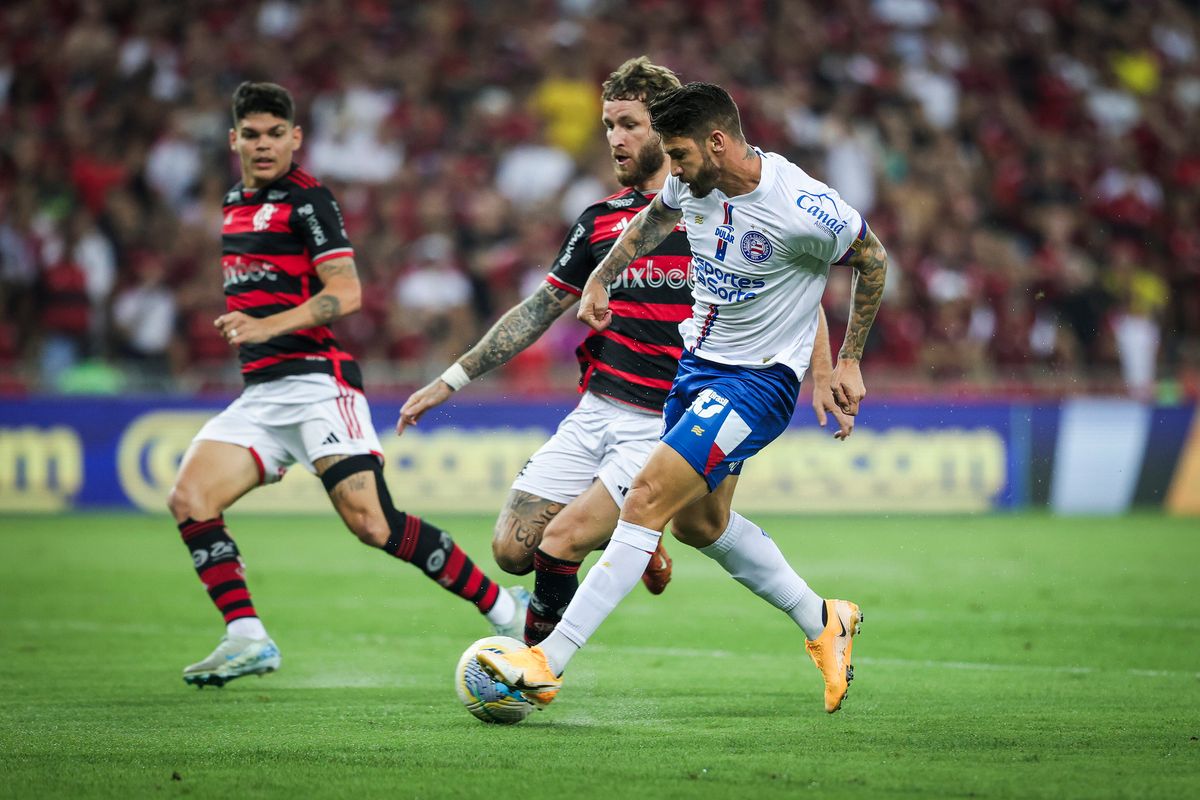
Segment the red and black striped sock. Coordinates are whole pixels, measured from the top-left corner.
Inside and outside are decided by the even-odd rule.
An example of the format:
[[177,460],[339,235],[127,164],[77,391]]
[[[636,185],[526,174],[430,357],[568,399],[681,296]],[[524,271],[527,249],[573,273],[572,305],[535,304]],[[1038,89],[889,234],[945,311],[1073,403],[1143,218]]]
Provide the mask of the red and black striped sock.
[[223,616],[227,624],[236,619],[247,617],[257,617],[245,580],[243,566],[236,545],[227,532],[223,518],[219,516],[214,519],[199,521],[189,518],[178,524],[184,542],[191,552],[195,569],[214,603]]
[[494,606],[500,589],[472,561],[446,532],[424,521],[416,515],[397,512],[392,521],[392,533],[383,550],[393,556],[417,566],[431,579],[451,592],[473,603],[485,614]]
[[527,645],[532,646],[539,643],[553,631],[576,592],[579,584],[577,576],[581,563],[564,560],[549,555],[538,548],[534,554],[535,587],[528,606],[524,636]]

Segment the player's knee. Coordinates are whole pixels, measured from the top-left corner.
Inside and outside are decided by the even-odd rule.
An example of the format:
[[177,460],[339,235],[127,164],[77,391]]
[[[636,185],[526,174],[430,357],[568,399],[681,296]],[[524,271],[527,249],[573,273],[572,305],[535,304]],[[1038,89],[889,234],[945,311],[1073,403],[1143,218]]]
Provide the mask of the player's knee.
[[500,569],[508,574],[521,575],[527,574],[532,570],[533,562],[533,552],[510,540],[505,540],[497,537],[492,540],[492,551],[495,562]]
[[700,548],[705,547],[715,542],[722,534],[727,524],[727,519],[723,521],[712,515],[701,515],[674,519],[670,524],[672,534],[679,541],[690,546]]
[[540,546],[545,551],[568,561],[581,561],[599,544],[603,542],[607,535],[592,535],[587,529],[586,519],[573,519],[564,512],[551,520],[546,526]]
[[622,510],[621,520],[656,530],[662,530],[669,520],[669,516],[660,499],[661,492],[657,491],[652,482],[638,476],[634,481],[626,497]]
[[167,498],[167,506],[177,521],[188,519],[200,520],[211,519],[220,513],[220,509],[214,510],[205,501],[202,493],[189,483],[183,482],[177,482],[170,491]]

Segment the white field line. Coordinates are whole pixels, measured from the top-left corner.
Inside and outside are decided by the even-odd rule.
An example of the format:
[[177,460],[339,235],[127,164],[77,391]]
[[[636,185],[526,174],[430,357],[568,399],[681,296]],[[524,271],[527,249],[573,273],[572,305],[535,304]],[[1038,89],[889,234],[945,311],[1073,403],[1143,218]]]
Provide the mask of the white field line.
[[[966,621],[975,624],[984,623],[1009,626],[1026,624],[1041,625],[1053,620],[1055,624],[1077,627],[1086,627],[1101,624],[1107,628],[1142,628],[1145,624],[1145,618],[1105,615],[1071,617],[1058,614],[1036,614],[1022,615],[1009,612],[963,612],[889,609],[878,614],[881,620],[886,612],[887,622],[933,622],[938,623]],[[1176,616],[1155,621],[1155,627],[1182,630],[1200,630],[1200,617]],[[876,620],[876,615],[872,615],[872,621]]]
[[[860,656],[853,658],[856,665],[892,667],[911,669],[937,669],[994,672],[1027,672],[1086,675],[1117,674],[1147,678],[1177,678],[1200,679],[1200,671],[1139,669],[1104,669],[1082,666],[1066,666],[930,660]],[[587,649],[592,651],[675,658],[704,658],[758,660],[779,658],[777,654],[761,653],[736,653],[731,651],[681,648],[610,645],[589,645]]]
[[[992,672],[1032,672],[1046,674],[1107,675],[1118,674],[1144,678],[1177,678],[1200,679],[1200,671],[1147,669],[1103,669],[1094,667],[930,660],[859,656],[854,659],[855,664],[911,669],[918,668]],[[47,622],[20,619],[3,621],[0,627],[14,627],[29,630],[51,630],[132,635],[158,635],[176,631],[163,625],[130,623],[100,623],[83,620],[59,620]],[[587,650],[601,653],[608,652],[644,656],[657,656],[671,658],[704,658],[758,660],[776,660],[780,655],[764,652],[737,652],[715,649],[657,647],[627,645],[593,644],[587,646]],[[380,646],[408,640],[408,636],[380,634],[359,634],[348,637],[355,641]]]

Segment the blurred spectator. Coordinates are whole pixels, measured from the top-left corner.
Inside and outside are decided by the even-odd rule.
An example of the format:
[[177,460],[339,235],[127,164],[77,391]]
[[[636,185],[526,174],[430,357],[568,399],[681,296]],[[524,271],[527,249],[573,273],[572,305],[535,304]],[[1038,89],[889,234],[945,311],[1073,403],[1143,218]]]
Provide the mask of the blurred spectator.
[[89,330],[91,325],[91,313],[86,274],[73,258],[74,242],[69,238],[60,259],[44,267],[38,278],[36,295],[37,299],[39,329],[41,333],[40,368],[43,379],[48,386],[53,387],[63,375],[86,355]]
[[424,236],[414,244],[412,261],[395,286],[395,324],[393,329],[400,341],[417,352],[425,354],[429,362],[439,364],[464,351],[474,336],[471,308],[472,285],[456,264],[453,242],[446,235],[438,233]]
[[117,292],[113,305],[113,324],[118,335],[122,355],[136,361],[138,373],[156,388],[165,388],[170,372],[170,350],[174,340],[177,312],[175,295],[167,285],[167,274],[161,256],[147,252],[139,258],[135,269],[137,281]]
[[1133,242],[1122,241],[1113,246],[1111,267],[1105,278],[1106,287],[1115,300],[1112,322],[1123,377],[1131,394],[1138,399],[1148,400],[1153,396],[1157,357],[1161,338],[1160,328],[1161,320],[1167,301],[1167,285],[1153,270],[1145,266],[1137,246]]

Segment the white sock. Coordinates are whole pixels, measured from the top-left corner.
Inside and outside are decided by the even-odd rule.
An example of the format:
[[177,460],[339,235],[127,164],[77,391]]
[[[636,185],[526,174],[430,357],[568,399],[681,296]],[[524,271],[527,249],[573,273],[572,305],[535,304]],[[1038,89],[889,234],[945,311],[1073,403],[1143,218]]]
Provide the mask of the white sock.
[[498,587],[499,589],[496,600],[492,608],[485,613],[486,618],[493,624],[503,624],[508,622],[512,619],[516,606],[515,602],[508,590],[502,587]]
[[552,670],[557,674],[561,674],[577,650],[582,647],[619,602],[637,585],[661,537],[660,532],[621,520],[618,524],[608,545],[595,565],[590,569],[556,628],[540,645]]
[[735,579],[757,595],[789,615],[811,640],[817,638],[823,630],[822,613],[824,602],[790,566],[777,546],[765,532],[737,513],[731,511],[729,524],[718,540],[700,551],[718,563]]
[[269,638],[266,630],[259,617],[242,617],[227,623],[227,632],[231,637],[246,638],[260,640]]

